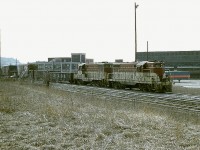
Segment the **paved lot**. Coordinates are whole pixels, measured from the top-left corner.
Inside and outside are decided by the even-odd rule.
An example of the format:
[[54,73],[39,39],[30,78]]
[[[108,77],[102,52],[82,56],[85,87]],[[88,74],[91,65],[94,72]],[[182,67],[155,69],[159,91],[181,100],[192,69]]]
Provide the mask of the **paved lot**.
[[200,88],[200,80],[181,80],[179,84],[178,80],[174,80],[175,84],[173,85],[178,86],[180,86],[188,88]]

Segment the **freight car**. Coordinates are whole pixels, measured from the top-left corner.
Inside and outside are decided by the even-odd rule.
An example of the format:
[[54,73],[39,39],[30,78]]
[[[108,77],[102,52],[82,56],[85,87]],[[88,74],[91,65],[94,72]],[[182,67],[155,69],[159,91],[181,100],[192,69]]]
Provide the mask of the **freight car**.
[[74,75],[73,82],[77,84],[89,84],[97,86],[105,87],[122,88],[138,88],[143,91],[167,92],[172,92],[172,83],[169,77],[165,75],[164,67],[164,63],[162,62],[155,62],[141,61],[143,62],[123,63],[111,63],[103,62],[105,63],[87,64],[80,64],[79,66],[78,73]]
[[36,65],[38,66],[36,71],[35,74],[36,74],[35,77],[37,80],[43,80],[43,79],[46,75],[47,71],[49,73],[50,77],[50,81],[53,82],[70,82],[73,75],[74,74],[78,72],[78,64],[81,64],[77,62],[37,62]]
[[185,80],[190,79],[190,72],[188,71],[165,71],[165,74],[169,76],[171,80],[178,80],[180,83],[180,80]]

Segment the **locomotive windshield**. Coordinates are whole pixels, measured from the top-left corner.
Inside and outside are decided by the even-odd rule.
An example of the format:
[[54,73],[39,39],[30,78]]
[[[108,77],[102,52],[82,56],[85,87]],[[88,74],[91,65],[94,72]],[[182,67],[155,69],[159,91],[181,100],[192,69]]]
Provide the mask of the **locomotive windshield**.
[[161,63],[157,63],[156,62],[155,67],[158,68],[162,67],[162,64]]
[[80,64],[78,67],[78,71],[83,71],[81,70],[85,69],[85,62],[84,64]]
[[161,62],[150,62],[152,63],[148,63],[148,67],[149,66],[157,68],[163,68],[164,66],[165,65]]

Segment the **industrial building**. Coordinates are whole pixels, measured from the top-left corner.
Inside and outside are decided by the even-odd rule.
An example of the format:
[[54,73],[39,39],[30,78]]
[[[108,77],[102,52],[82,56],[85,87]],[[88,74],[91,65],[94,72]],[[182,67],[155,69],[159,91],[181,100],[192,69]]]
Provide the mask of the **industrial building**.
[[200,78],[200,51],[154,51],[152,52],[137,52],[137,60],[140,61],[144,61],[148,60],[149,61],[155,61],[153,60],[161,61],[165,62],[165,65],[167,69],[171,70],[190,71],[191,73],[191,78]]
[[74,62],[85,63],[86,61],[86,54],[84,53],[71,53],[71,57],[54,57],[48,58],[48,62]]

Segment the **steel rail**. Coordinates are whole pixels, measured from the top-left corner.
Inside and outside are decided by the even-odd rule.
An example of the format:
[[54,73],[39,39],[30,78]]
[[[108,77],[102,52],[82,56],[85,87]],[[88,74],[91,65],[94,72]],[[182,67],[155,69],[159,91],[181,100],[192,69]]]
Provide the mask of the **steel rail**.
[[58,83],[54,83],[53,82],[52,87],[56,88],[70,92],[77,93],[81,93],[86,95],[90,95],[102,97],[109,100],[115,98],[120,100],[129,101],[136,103],[142,103],[155,104],[159,106],[163,106],[177,109],[182,110],[186,110],[188,111],[200,113],[200,96],[193,96],[180,93],[176,94],[169,94],[151,93],[147,93],[139,91],[122,90],[118,89],[113,89],[98,87],[87,86],[79,85],[62,84]]

